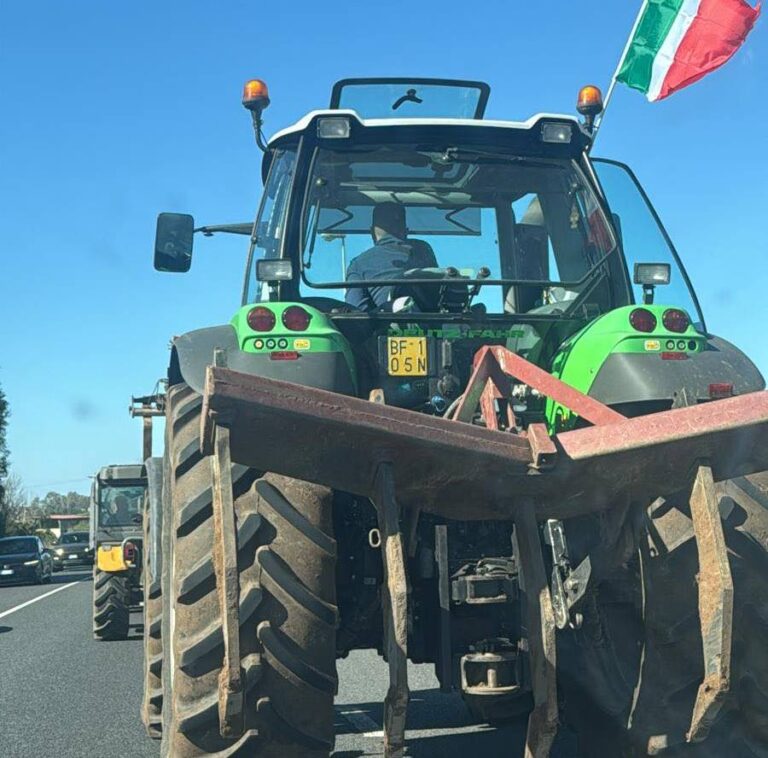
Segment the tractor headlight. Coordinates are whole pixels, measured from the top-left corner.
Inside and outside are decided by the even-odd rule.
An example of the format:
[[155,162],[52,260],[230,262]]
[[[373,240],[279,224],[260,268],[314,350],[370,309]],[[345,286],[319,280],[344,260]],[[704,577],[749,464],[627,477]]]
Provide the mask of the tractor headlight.
[[318,120],[317,125],[317,137],[325,139],[344,139],[349,138],[351,131],[351,125],[349,119],[344,117],[326,117]]
[[541,131],[541,141],[548,143],[570,143],[572,138],[572,126],[567,123],[550,122],[542,124]]

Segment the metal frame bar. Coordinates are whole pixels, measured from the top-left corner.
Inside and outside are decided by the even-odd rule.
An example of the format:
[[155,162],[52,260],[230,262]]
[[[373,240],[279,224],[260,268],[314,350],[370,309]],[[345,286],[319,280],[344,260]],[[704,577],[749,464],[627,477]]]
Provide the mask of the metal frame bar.
[[435,558],[438,568],[438,587],[440,623],[440,679],[441,691],[449,693],[452,689],[452,664],[450,618],[450,580],[448,558],[448,538],[446,525],[435,525]]
[[704,678],[698,690],[690,727],[686,737],[687,742],[700,742],[706,738],[730,688],[730,674],[732,647],[733,610],[734,588],[719,509],[719,498],[716,491],[711,468],[701,465],[698,470],[690,498],[690,506],[699,560],[698,589],[698,602],[703,646]]
[[494,398],[511,396],[512,377],[569,409],[596,426],[618,423],[627,420],[625,416],[563,382],[537,366],[502,346],[484,346],[476,353],[473,372],[453,419],[470,422],[479,404],[487,428],[498,430],[493,403]]
[[218,682],[219,731],[223,737],[234,738],[242,735],[244,728],[244,699],[240,652],[239,581],[236,528],[231,470],[232,466],[230,454],[230,429],[218,424],[215,429],[213,452],[211,459],[214,531],[213,548],[213,563],[221,615],[224,646],[223,662]]
[[405,556],[397,502],[395,498],[395,484],[392,464],[380,463],[375,477],[373,501],[377,511],[382,543],[382,555],[385,577],[383,605],[385,650],[389,668],[389,687],[384,703],[384,748],[386,758],[401,758],[404,754],[406,718],[409,695],[407,676],[407,629],[408,594]]
[[516,538],[520,554],[522,572],[527,605],[528,640],[534,704],[534,708],[529,717],[526,739],[525,758],[547,758],[558,728],[558,712],[556,668],[555,618],[543,559],[534,503],[528,500],[518,509],[515,520]]

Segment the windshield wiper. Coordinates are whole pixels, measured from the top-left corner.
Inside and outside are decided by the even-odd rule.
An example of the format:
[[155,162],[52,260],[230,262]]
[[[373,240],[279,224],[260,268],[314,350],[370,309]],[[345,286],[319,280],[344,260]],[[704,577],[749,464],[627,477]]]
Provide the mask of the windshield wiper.
[[559,164],[544,160],[522,156],[462,147],[451,147],[446,149],[438,161],[446,163],[474,161],[487,159],[494,162],[515,163],[524,163],[528,165],[539,167],[550,167],[561,168]]

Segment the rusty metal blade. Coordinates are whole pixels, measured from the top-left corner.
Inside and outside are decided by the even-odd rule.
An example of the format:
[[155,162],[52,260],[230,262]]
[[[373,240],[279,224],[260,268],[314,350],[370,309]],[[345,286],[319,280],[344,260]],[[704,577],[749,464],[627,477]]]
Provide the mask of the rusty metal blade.
[[699,596],[699,612],[703,644],[704,678],[699,688],[687,737],[689,742],[700,742],[707,737],[729,691],[732,640],[734,588],[719,508],[719,500],[709,467],[700,466],[690,498],[691,514],[694,526],[699,560],[698,588]]
[[521,498],[533,496],[539,518],[561,518],[606,508],[631,495],[634,500],[655,499],[689,486],[695,461],[709,460],[716,481],[768,469],[768,392],[761,392],[564,433],[553,438],[557,454],[549,457],[547,471],[534,470],[530,441],[519,435],[494,431],[311,388],[239,373],[223,368],[209,366],[206,380],[203,438],[208,440],[215,419],[230,426],[232,461],[371,497],[378,463],[393,463],[399,504],[458,519],[510,519]]

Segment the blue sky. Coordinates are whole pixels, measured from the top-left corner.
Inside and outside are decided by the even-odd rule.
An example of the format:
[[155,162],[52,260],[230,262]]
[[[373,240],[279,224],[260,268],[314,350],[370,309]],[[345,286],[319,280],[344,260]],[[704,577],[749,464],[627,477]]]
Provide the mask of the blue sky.
[[[606,88],[639,6],[638,2],[549,0],[545,3],[488,0],[473,7],[451,0],[374,4],[328,0],[322,3],[107,2],[6,0],[0,8],[0,381],[12,408],[9,435],[12,467],[34,495],[51,489],[88,491],[88,476],[103,464],[138,459],[141,427],[126,414],[130,395],[148,392],[165,370],[169,337],[191,329],[228,321],[239,303],[245,251],[241,238],[199,240],[192,271],[186,276],[161,275],[151,265],[155,217],[160,209],[193,213],[201,224],[251,219],[260,193],[260,159],[240,97],[242,81],[258,75],[269,83],[273,103],[266,113],[268,134],[289,124],[312,108],[326,106],[333,81],[352,75],[439,76],[487,80],[492,86],[489,117],[522,119],[538,111],[572,112],[578,87],[590,81]],[[659,104],[648,104],[640,93],[618,88],[594,153],[630,162],[646,187],[685,260],[711,330],[738,343],[767,372],[766,220],[768,211],[768,29],[762,18],[738,56],[705,80]]]

